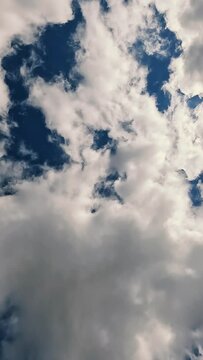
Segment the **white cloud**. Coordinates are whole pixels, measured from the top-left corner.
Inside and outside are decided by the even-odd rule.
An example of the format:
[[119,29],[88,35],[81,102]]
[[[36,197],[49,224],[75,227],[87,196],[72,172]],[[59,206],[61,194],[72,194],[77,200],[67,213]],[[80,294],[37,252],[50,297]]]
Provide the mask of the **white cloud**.
[[[49,171],[44,178],[19,184],[16,196],[0,198],[0,219],[1,234],[0,251],[0,300],[11,294],[22,307],[21,338],[6,350],[11,360],[25,356],[26,351],[34,351],[32,355],[40,359],[124,359],[153,360],[167,358],[182,359],[186,350],[190,351],[194,342],[202,342],[202,295],[201,285],[203,272],[202,261],[202,208],[193,210],[188,195],[188,182],[180,171],[184,170],[190,180],[202,171],[202,127],[200,121],[193,121],[193,115],[176,93],[180,79],[177,65],[169,86],[174,97],[169,111],[161,115],[156,108],[154,98],[142,94],[146,81],[146,70],[139,66],[128,50],[138,35],[145,16],[151,16],[146,2],[133,1],[127,6],[121,1],[110,0],[111,12],[101,15],[97,1],[83,2],[82,7],[87,27],[80,28],[77,35],[82,46],[77,55],[77,69],[85,78],[75,92],[64,92],[62,80],[54,84],[47,84],[38,78],[31,83],[30,103],[42,107],[46,117],[46,124],[71,141],[65,148],[75,162],[60,172]],[[126,179],[116,181],[115,188],[124,201],[124,205],[112,200],[93,197],[94,185],[114,168],[122,174],[126,173]],[[118,141],[118,149],[115,155],[91,149],[92,135],[87,128],[109,129],[112,137]],[[179,5],[172,1],[170,5],[157,1],[157,5],[170,14],[176,14],[174,28],[183,26],[179,22]],[[126,132],[121,125],[121,121],[132,121],[134,132]],[[195,112],[197,118],[201,118],[201,104]],[[93,215],[90,210],[96,206],[99,210]],[[64,19],[59,12],[56,18]],[[81,164],[85,158],[85,165],[83,170]],[[36,12],[39,6],[36,2]]]
[[201,30],[203,21],[202,14],[203,8],[201,0],[187,0],[185,1],[181,0],[177,1],[173,0],[169,2],[165,2],[158,0],[154,2],[160,11],[166,12],[167,23],[171,30],[175,31],[178,37],[182,42],[183,53],[181,57],[173,63],[173,69],[176,74],[176,86],[189,95],[195,95],[203,92],[202,83],[202,65],[201,60],[202,56],[203,44],[201,34]]
[[5,47],[13,36],[21,36],[25,39],[32,35],[33,31],[36,31],[36,27],[46,24],[47,22],[58,23],[64,23],[72,17],[72,13],[70,3],[70,1],[59,0],[58,2],[45,0],[41,1],[37,0],[33,0],[28,2],[24,0],[2,0],[1,5],[0,27],[1,31],[0,49],[1,52],[5,50]]

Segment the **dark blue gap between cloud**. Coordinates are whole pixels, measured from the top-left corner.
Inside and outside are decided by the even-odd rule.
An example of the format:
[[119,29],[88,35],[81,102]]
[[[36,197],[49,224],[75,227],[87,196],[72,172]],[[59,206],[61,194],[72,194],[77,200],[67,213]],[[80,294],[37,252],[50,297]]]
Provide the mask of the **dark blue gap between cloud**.
[[93,140],[92,149],[96,150],[101,150],[109,149],[112,156],[113,155],[116,153],[117,147],[117,141],[111,137],[109,135],[110,130],[98,129],[100,130],[92,130],[93,134]]
[[190,186],[189,195],[193,206],[198,207],[202,205],[203,200],[201,196],[201,192],[198,186],[198,184],[202,184],[203,182],[203,173],[201,173],[198,177],[190,181],[189,180]]
[[84,19],[79,5],[77,1],[73,1],[74,19],[64,24],[48,25],[42,32],[38,42],[34,46],[33,51],[36,59],[32,69],[32,76],[39,76],[48,82],[53,81],[58,76],[63,76],[63,78],[69,81],[71,89],[75,91],[79,84],[82,80],[82,76],[73,69],[76,64],[76,53],[79,48],[79,44],[74,38],[78,25],[84,25]]
[[[161,39],[165,41],[165,45],[160,49],[166,53],[166,55],[163,55],[156,53],[149,55],[145,50],[145,45],[141,38],[136,42],[131,50],[135,54],[136,58],[141,65],[147,66],[148,70],[147,81],[147,85],[146,90],[150,96],[155,96],[156,100],[156,104],[159,111],[162,112],[166,111],[170,105],[171,97],[170,93],[162,89],[164,83],[168,82],[170,76],[170,72],[169,67],[172,59],[179,57],[182,51],[181,48],[181,41],[177,39],[175,33],[169,30],[167,26],[164,14],[159,13],[155,7],[153,7],[154,17],[158,22],[160,26],[160,30],[159,35]],[[145,32],[153,36],[154,30],[149,29]]]
[[196,95],[192,97],[187,100],[187,104],[189,108],[194,109],[203,102],[203,98],[198,95]]
[[[125,180],[126,176],[122,176],[116,171],[112,171],[110,174],[105,177],[100,179],[100,180],[96,185],[95,183],[93,194],[95,197],[108,198],[113,200],[117,200],[119,203],[123,204],[123,200],[120,195],[116,192],[114,185],[116,181],[121,180]],[[92,213],[94,213],[97,211],[93,211],[96,209],[93,209]]]
[[[75,91],[82,78],[74,69],[76,62],[76,52],[79,48],[79,43],[73,39],[79,25],[85,24],[78,0],[72,0],[72,6],[74,15],[73,19],[64,24],[49,24],[43,28],[39,29],[39,37],[34,43],[26,45],[19,39],[13,39],[11,43],[12,51],[2,59],[1,65],[5,72],[5,82],[8,88],[11,104],[8,116],[8,120],[11,136],[7,139],[6,154],[3,158],[4,161],[23,162],[25,166],[24,177],[30,177],[42,175],[44,166],[56,169],[60,169],[71,160],[63,150],[62,145],[68,141],[58,135],[56,131],[51,131],[46,125],[45,119],[41,110],[28,104],[29,90],[26,80],[20,71],[24,64],[28,72],[28,77],[31,78],[41,77],[45,82],[54,82],[59,75],[69,82],[71,91]],[[12,173],[10,178],[3,181],[5,192],[12,193],[12,189],[9,185],[12,178]],[[23,147],[26,151],[22,151]]]
[[7,145],[6,150],[7,150],[5,158],[13,161],[26,162],[28,174],[35,175],[40,175],[43,171],[43,165],[57,169],[61,169],[65,163],[68,163],[70,159],[63,150],[60,144],[64,144],[65,140],[55,132],[46,127],[45,120],[43,113],[38,109],[26,104],[20,104],[12,107],[9,111],[10,132],[11,136]]
[[189,190],[188,194],[192,204],[192,206],[197,207],[201,206],[203,200],[201,196],[201,192],[199,188],[199,185],[203,183],[203,173],[202,173],[194,179],[189,181],[186,173],[184,169],[180,169],[182,170],[179,170],[179,174],[184,177],[184,178],[187,182],[189,185]]
[[110,6],[108,2],[108,0],[100,0],[100,7],[103,12],[106,13],[110,11]]
[[25,65],[28,71],[28,76],[32,78],[40,77],[47,82],[53,82],[60,76],[69,81],[71,89],[75,90],[83,78],[73,70],[76,63],[76,52],[79,48],[79,44],[73,37],[76,32],[78,25],[84,23],[84,21],[79,4],[75,1],[73,3],[74,15],[74,19],[64,24],[50,24],[39,30],[40,35],[36,41],[32,44],[26,45],[19,39],[14,39],[11,44],[13,52],[2,59],[2,66],[6,73],[5,76],[5,81],[8,87],[11,101],[16,103],[27,99],[29,94],[29,90],[27,87],[26,82],[20,72],[22,66]]

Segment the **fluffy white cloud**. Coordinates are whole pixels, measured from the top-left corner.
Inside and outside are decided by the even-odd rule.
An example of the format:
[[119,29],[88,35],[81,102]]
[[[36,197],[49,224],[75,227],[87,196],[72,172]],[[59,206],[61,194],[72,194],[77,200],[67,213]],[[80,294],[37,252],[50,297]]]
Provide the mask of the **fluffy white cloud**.
[[[202,208],[193,209],[188,196],[189,185],[181,170],[185,171],[189,179],[196,177],[202,170],[202,127],[200,121],[194,121],[194,114],[184,104],[177,92],[181,77],[177,66],[168,86],[172,92],[173,100],[168,112],[161,114],[156,108],[154,98],[144,93],[147,71],[136,62],[129,50],[140,32],[146,15],[151,27],[155,26],[147,1],[131,1],[127,6],[120,0],[110,0],[111,12],[102,14],[96,1],[83,2],[81,7],[87,24],[78,30],[77,34],[81,47],[77,55],[77,69],[85,78],[75,92],[64,91],[63,81],[53,84],[47,84],[38,78],[30,84],[30,103],[41,107],[46,117],[46,124],[71,141],[63,147],[72,157],[73,163],[61,172],[49,171],[43,178],[19,184],[15,196],[1,197],[0,218],[1,235],[0,250],[0,299],[2,303],[9,294],[22,309],[19,324],[20,334],[16,342],[5,348],[9,359],[23,358],[28,353],[40,360],[83,359],[117,359],[160,360],[164,358],[183,359],[186,351],[190,351],[195,343],[199,344],[203,342],[202,322],[202,278],[203,274],[202,257]],[[127,176],[115,182],[115,189],[123,200],[123,204],[111,199],[94,198],[93,193],[94,185],[114,169]],[[110,156],[109,151],[96,151],[91,148],[93,138],[90,129],[110,129],[110,134],[118,143],[117,153]],[[181,32],[179,5],[172,1],[168,5],[157,0],[157,7],[168,12],[168,20],[174,13],[174,28]],[[47,10],[47,21],[64,21],[64,10],[55,14],[43,2],[40,12]],[[121,124],[125,121],[131,121],[131,132],[126,131]],[[201,118],[201,105],[195,112],[196,119]],[[35,2],[33,6],[38,14],[40,4]],[[91,213],[92,208],[98,209],[95,213]],[[22,1],[14,5],[23,6]],[[31,5],[25,4],[25,9]]]
[[4,0],[1,2],[0,29],[1,33],[0,48],[1,54],[5,49],[5,47],[13,36],[23,36],[24,40],[33,34],[33,31],[36,31],[36,27],[47,23],[48,22],[59,23],[63,23],[72,17],[71,2],[69,1],[60,0],[56,3],[55,1],[49,1],[45,0],[41,1],[37,0],[28,1],[22,0]]
[[202,81],[202,62],[201,62],[203,51],[203,45],[201,31],[203,20],[202,16],[203,10],[202,0],[190,0],[182,1],[184,0],[165,2],[160,0],[156,0],[155,3],[158,9],[166,13],[167,21],[170,28],[175,31],[178,37],[182,42],[183,54],[173,65],[173,69],[176,73],[176,86],[182,89],[187,95],[195,95],[203,92]]

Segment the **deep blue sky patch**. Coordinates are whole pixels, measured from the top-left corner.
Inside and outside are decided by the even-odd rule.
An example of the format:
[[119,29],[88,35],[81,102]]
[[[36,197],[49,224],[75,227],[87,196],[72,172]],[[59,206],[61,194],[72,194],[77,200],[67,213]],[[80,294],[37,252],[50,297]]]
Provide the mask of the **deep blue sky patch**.
[[196,95],[192,97],[187,100],[187,105],[188,103],[189,108],[194,109],[203,102],[203,98],[198,95]]
[[117,147],[117,141],[111,137],[109,135],[109,130],[100,129],[98,130],[94,130],[93,133],[93,142],[92,147],[94,150],[98,150],[103,149],[101,150],[108,149],[109,149],[111,153],[111,154],[115,154]]
[[123,200],[120,195],[116,192],[114,184],[116,184],[114,183],[120,179],[123,180],[126,178],[122,176],[116,171],[112,171],[110,174],[105,177],[100,179],[100,180],[96,185],[95,183],[94,192],[94,196],[97,196],[103,198],[108,198],[110,199],[119,201],[122,205],[123,201]]
[[11,136],[7,146],[7,158],[14,161],[25,162],[32,173],[36,175],[42,171],[44,166],[48,166],[57,169],[61,169],[63,165],[69,161],[69,157],[64,152],[60,144],[63,144],[65,140],[57,134],[46,127],[44,116],[40,109],[38,109],[26,104],[22,104],[11,107],[9,111],[9,119]]
[[[170,72],[169,68],[172,58],[177,58],[181,53],[181,41],[177,39],[176,34],[170,31],[167,27],[164,15],[159,13],[155,7],[153,7],[154,15],[155,20],[159,22],[160,30],[155,34],[162,42],[162,46],[159,52],[155,52],[152,54],[148,54],[145,49],[145,45],[142,39],[137,40],[133,48],[133,52],[135,52],[135,55],[140,64],[148,67],[147,84],[146,90],[150,96],[155,96],[156,100],[156,104],[159,111],[163,112],[169,108],[171,97],[169,93],[162,88],[165,83],[168,82],[170,76]],[[154,36],[154,34],[157,30],[155,28],[151,29],[145,29],[148,36]]]
[[201,196],[201,192],[198,185],[203,183],[203,173],[201,173],[198,177],[190,181],[190,186],[189,195],[192,202],[192,205],[197,207],[202,205],[202,202],[203,200]]
[[103,12],[107,12],[110,11],[110,7],[108,1],[109,0],[100,0],[100,5],[101,9]]
[[20,71],[22,66],[24,65],[27,60],[27,65],[31,65],[29,60],[31,56],[32,46],[30,45],[26,45],[22,44],[19,40],[15,39],[11,44],[13,51],[12,53],[6,56],[2,60],[2,66],[5,71],[5,82],[8,88],[11,102],[16,103],[21,102],[27,99],[29,95],[29,91],[22,76]]
[[20,70],[23,64],[27,67],[29,77],[40,77],[47,82],[53,82],[60,76],[69,81],[71,89],[75,90],[82,79],[81,75],[74,71],[74,68],[76,64],[76,53],[79,48],[79,43],[75,40],[74,36],[76,33],[78,25],[84,24],[84,19],[79,5],[77,1],[73,1],[73,6],[74,18],[66,23],[64,24],[50,24],[39,30],[40,34],[36,41],[32,44],[26,45],[19,39],[14,39],[11,43],[12,52],[3,58],[2,62],[2,66],[6,73],[5,77],[5,81],[9,88],[11,100],[15,102],[25,100],[28,94],[27,93],[26,86],[23,82],[23,78],[20,74]]
[[[40,77],[47,82],[54,82],[60,75],[69,82],[72,92],[76,89],[82,79],[80,75],[74,69],[76,62],[76,52],[79,48],[79,43],[74,39],[78,26],[85,23],[78,0],[73,0],[72,5],[74,15],[73,19],[64,24],[49,24],[39,30],[39,35],[36,41],[31,44],[24,44],[20,39],[16,38],[11,41],[11,50],[2,60],[2,67],[5,72],[5,82],[8,88],[11,105],[8,114],[8,123],[10,126],[10,138],[7,142],[6,148],[7,152],[3,159],[5,161],[22,162],[25,166],[24,175],[25,177],[42,175],[44,167],[60,169],[71,160],[64,151],[61,146],[67,141],[55,132],[47,128],[44,115],[41,110],[29,105],[27,102],[29,95],[29,86],[27,80],[22,74],[22,67],[25,67],[29,79]],[[10,178],[1,182],[5,188],[5,192],[12,193],[9,184],[12,179],[12,173]]]
[[35,61],[33,65],[32,74],[33,77],[39,76],[48,82],[53,81],[58,76],[63,76],[63,78],[69,81],[72,90],[76,89],[82,79],[81,75],[73,70],[76,63],[76,52],[79,48],[79,43],[74,38],[78,25],[84,24],[84,21],[81,10],[76,0],[74,3],[74,19],[64,24],[51,24],[46,27],[40,36],[39,41],[34,44],[33,51],[35,57]]

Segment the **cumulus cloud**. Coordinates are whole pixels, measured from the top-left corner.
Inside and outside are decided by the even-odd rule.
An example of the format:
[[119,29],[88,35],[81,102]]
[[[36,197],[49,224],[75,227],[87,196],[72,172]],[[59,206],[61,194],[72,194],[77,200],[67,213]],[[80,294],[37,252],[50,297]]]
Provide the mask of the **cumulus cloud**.
[[[2,352],[5,359],[31,358],[40,360],[83,359],[126,359],[155,360],[166,358],[177,360],[194,355],[194,349],[200,349],[203,340],[202,297],[202,207],[193,208],[189,196],[189,180],[197,177],[202,170],[202,145],[201,105],[194,111],[188,108],[178,90],[182,80],[179,68],[180,61],[187,65],[187,51],[195,44],[183,45],[183,55],[173,63],[173,73],[167,86],[172,95],[171,105],[164,114],[157,110],[154,97],[150,97],[146,91],[147,68],[138,63],[131,50],[137,39],[143,38],[149,53],[161,51],[158,31],[152,39],[153,47],[143,28],[157,29],[157,21],[152,15],[151,1],[132,1],[127,4],[120,0],[109,0],[110,12],[102,13],[98,1],[80,2],[85,22],[78,28],[76,36],[80,45],[77,51],[77,70],[82,76],[82,80],[75,91],[71,91],[62,77],[53,83],[47,83],[40,78],[29,79],[29,69],[23,69],[30,92],[28,104],[40,108],[45,116],[46,125],[68,140],[63,146],[72,159],[71,164],[58,171],[49,170],[43,177],[17,182],[15,195],[1,197],[0,218],[1,235],[0,248],[0,302],[2,306],[9,296],[19,307],[17,334],[14,342],[5,342]],[[40,25],[44,22],[62,22],[71,17],[71,11],[67,9],[67,2],[49,4],[45,1],[25,4],[21,1],[5,2],[5,14],[11,9],[24,23],[18,27],[15,23],[7,38],[20,33],[24,37],[28,24]],[[112,198],[96,197],[94,191],[95,184],[116,171],[120,174],[114,183],[115,191],[123,199],[122,203]],[[156,0],[157,10],[166,11],[168,27],[174,14],[173,29],[181,39],[183,24],[179,5],[172,1],[168,4]],[[118,146],[113,155],[108,148],[96,149],[92,146],[94,139],[93,132],[100,129],[107,130]],[[8,173],[12,162],[4,164],[1,174]],[[23,163],[15,168],[16,173],[23,172]],[[193,76],[189,68],[186,72]],[[24,146],[21,151],[28,151]]]
[[3,0],[1,6],[1,40],[0,47],[2,52],[5,47],[13,36],[22,36],[28,39],[28,35],[31,35],[33,31],[37,28],[35,27],[48,23],[46,22],[61,23],[65,22],[71,18],[72,14],[70,1],[60,0],[56,5],[56,2],[43,0],[43,1],[34,0],[29,2],[22,0],[8,0],[10,1]]
[[168,3],[158,0],[156,0],[155,3],[159,11],[165,11],[169,27],[175,32],[182,42],[183,54],[173,65],[173,69],[176,73],[176,85],[184,91],[187,95],[195,95],[202,92],[202,66],[201,62],[202,54],[202,47],[203,45],[201,36],[202,18],[202,0],[172,1]]
[[[1,36],[0,43],[0,57],[2,57],[6,52],[10,50],[10,41],[15,37],[21,37],[25,41],[30,42],[36,33],[37,28],[48,23],[63,23],[71,19],[72,16],[71,1],[60,0],[59,2],[43,0],[43,1],[34,0],[30,1],[20,0],[2,0],[1,4],[0,27]],[[0,79],[0,89],[1,91],[0,108],[1,113],[6,110],[8,103],[8,95],[7,90],[2,79],[3,75],[1,72]]]

